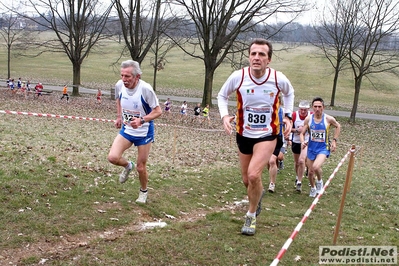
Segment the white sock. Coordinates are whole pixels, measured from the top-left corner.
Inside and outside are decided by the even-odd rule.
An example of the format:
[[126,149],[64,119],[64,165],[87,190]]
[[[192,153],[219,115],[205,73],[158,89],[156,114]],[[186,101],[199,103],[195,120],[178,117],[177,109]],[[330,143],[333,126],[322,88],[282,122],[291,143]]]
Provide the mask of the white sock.
[[256,213],[254,213],[256,212],[252,213],[248,211],[246,215],[249,217],[256,217]]

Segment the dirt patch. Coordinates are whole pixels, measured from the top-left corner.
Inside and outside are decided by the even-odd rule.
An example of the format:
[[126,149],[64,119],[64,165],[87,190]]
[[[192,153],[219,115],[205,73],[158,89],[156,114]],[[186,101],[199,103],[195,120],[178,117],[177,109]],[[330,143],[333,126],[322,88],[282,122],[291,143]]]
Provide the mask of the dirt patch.
[[[152,226],[146,227],[146,223],[152,222],[156,221],[151,216],[139,209],[134,210],[140,213],[140,219],[133,222],[126,226],[115,228],[111,228],[105,231],[94,231],[87,233],[83,233],[75,235],[65,235],[58,237],[58,239],[49,241],[47,239],[18,248],[0,251],[0,265],[21,265],[22,260],[32,257],[40,258],[39,265],[44,265],[47,260],[53,260],[66,252],[83,247],[93,247],[98,239],[102,239],[104,241],[116,241],[128,233],[135,232],[139,232],[152,229]],[[206,215],[211,212],[227,211],[234,212],[242,209],[246,203],[245,198],[243,201],[233,203],[217,209],[208,210],[202,209],[198,209],[194,212],[188,213],[181,213],[181,217],[176,217],[165,215],[165,219],[163,219],[167,224],[174,223],[195,222],[201,219],[205,219]],[[102,206],[102,208],[107,208],[107,206]]]

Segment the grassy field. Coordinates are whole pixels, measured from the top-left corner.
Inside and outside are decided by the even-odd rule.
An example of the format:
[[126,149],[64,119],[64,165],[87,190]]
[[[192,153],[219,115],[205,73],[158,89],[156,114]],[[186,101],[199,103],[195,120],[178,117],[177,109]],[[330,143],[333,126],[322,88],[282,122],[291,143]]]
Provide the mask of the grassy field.
[[[201,126],[194,122],[162,117],[157,122],[157,136],[150,155],[150,188],[148,205],[139,205],[134,202],[138,194],[139,184],[136,173],[125,185],[118,184],[119,169],[106,161],[108,151],[117,131],[111,122],[102,122],[5,114],[0,114],[0,200],[0,265],[135,265],[269,265],[312,203],[307,186],[301,195],[294,191],[293,159],[290,151],[286,154],[285,167],[277,176],[276,193],[266,195],[263,200],[263,210],[258,220],[257,234],[253,237],[241,236],[240,231],[247,206],[243,202],[246,198],[239,171],[234,138],[223,133],[215,110],[211,110],[213,124]],[[337,151],[328,160],[323,168],[326,181],[353,143],[357,146],[351,190],[347,197],[337,245],[351,246],[368,245],[399,245],[399,227],[398,220],[399,206],[397,174],[399,170],[399,153],[394,144],[399,136],[398,123],[363,120],[351,125],[340,119],[343,129]],[[318,246],[331,245],[348,163],[347,160],[332,180],[330,185],[281,261],[279,265],[318,265]],[[0,92],[0,110],[25,110],[47,113],[109,119],[115,119],[114,101],[107,99],[99,106],[93,97],[72,98],[70,103],[60,102],[61,91],[37,100],[25,99],[20,95],[10,95],[3,88]],[[166,221],[167,227],[149,229],[144,223]],[[134,161],[136,149],[132,148],[126,155]],[[263,185],[268,186],[268,173],[263,174]]]
[[[112,123],[72,119],[48,118],[22,115],[0,114],[0,265],[269,265],[282,247],[313,201],[306,186],[302,194],[294,193],[293,157],[290,151],[286,154],[285,167],[277,177],[276,193],[266,195],[263,200],[263,210],[258,220],[257,234],[253,237],[241,236],[240,230],[247,207],[244,202],[246,195],[241,181],[234,138],[223,133],[216,109],[211,109],[212,125],[199,125],[195,122],[163,117],[157,120],[156,138],[149,159],[150,183],[149,203],[143,206],[135,203],[139,188],[137,173],[124,185],[118,183],[119,169],[106,161],[108,151],[117,132]],[[343,127],[337,152],[330,157],[323,168],[325,182],[352,145],[356,145],[355,166],[351,189],[347,196],[341,228],[337,244],[350,246],[369,245],[399,245],[399,187],[396,176],[399,171],[399,152],[395,144],[399,136],[399,123],[381,121],[357,120],[357,124],[348,124],[346,119],[338,118]],[[348,164],[347,160],[332,180],[330,185],[281,261],[279,265],[318,265],[318,246],[331,245]],[[294,50],[280,51],[278,45],[271,66],[284,72],[291,80],[296,90],[296,102],[319,95],[329,102],[331,82],[331,71],[326,61],[317,57],[313,47],[301,46]],[[62,92],[55,92],[38,100],[26,99],[21,95],[11,95],[0,87],[0,109],[110,119],[115,119],[115,103],[108,98],[99,106],[93,96],[72,97],[68,104],[59,100]],[[159,72],[157,94],[198,97],[202,96],[203,72],[202,63],[173,50],[168,56],[165,70]],[[37,58],[12,58],[12,77],[60,85],[71,82],[72,71],[68,60],[61,55],[48,54]],[[372,77],[377,89],[366,80],[362,89],[358,112],[366,112],[399,115],[397,105],[399,81],[388,73]],[[120,45],[108,43],[105,48],[99,49],[84,62],[82,70],[82,83],[85,87],[110,89],[119,77],[118,68],[111,65],[118,57]],[[350,110],[353,96],[351,73],[345,73],[339,85],[335,109]],[[228,65],[223,65],[217,72],[214,84],[214,95],[232,70]],[[152,73],[148,59],[142,64],[145,81],[152,82]],[[0,73],[6,73],[5,49],[0,48]],[[167,222],[166,228],[146,228],[145,223],[158,221]],[[132,148],[126,155],[132,159],[136,159],[136,149]],[[263,184],[268,185],[268,173],[263,173]]]

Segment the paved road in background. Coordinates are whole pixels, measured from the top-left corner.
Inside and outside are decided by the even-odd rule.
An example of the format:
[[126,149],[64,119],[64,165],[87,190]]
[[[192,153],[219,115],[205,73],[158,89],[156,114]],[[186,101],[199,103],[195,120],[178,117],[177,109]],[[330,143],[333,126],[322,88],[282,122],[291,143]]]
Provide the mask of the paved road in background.
[[[357,112],[356,118],[363,119],[375,120],[388,121],[399,122],[399,116],[382,115],[376,114],[361,113]],[[173,101],[177,101],[181,102],[185,101],[193,103],[203,102],[201,98],[186,97],[178,96],[157,95],[159,100],[164,101],[169,97]],[[350,117],[350,112],[333,110],[325,110],[325,112],[333,116],[340,117]],[[89,94],[97,94],[97,89],[91,89],[80,87],[79,90],[80,93]],[[62,86],[44,85],[44,90],[49,90],[62,91]],[[103,91],[103,95],[110,96],[112,92],[108,91]],[[228,105],[234,106],[236,105],[236,101],[230,101]],[[218,100],[214,99],[213,98],[212,103],[216,105]],[[69,92],[71,89],[69,87]]]

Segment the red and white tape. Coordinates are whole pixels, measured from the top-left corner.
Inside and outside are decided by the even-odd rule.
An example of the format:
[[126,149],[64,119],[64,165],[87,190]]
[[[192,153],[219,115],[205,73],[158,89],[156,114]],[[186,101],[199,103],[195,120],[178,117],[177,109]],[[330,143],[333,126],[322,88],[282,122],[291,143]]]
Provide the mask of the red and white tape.
[[115,122],[115,120],[105,119],[94,118],[86,117],[73,116],[65,115],[45,114],[41,113],[27,112],[16,111],[4,110],[0,110],[0,113],[11,114],[25,115],[32,116],[45,117],[60,118],[64,118],[82,120],[94,121],[111,122]]
[[[63,118],[81,120],[93,121],[108,122],[114,122],[117,120],[86,117],[75,116],[65,115],[48,114],[29,112],[16,111],[4,110],[0,110],[0,113],[9,114],[25,115],[32,116],[42,117],[59,118]],[[177,125],[167,124],[155,124],[158,126],[167,126],[176,127],[180,128],[193,129],[192,127],[181,126]],[[220,132],[224,130],[214,129],[195,128],[195,130],[203,131],[216,132]]]
[[326,189],[329,185],[331,181],[334,177],[349,155],[354,150],[349,150],[347,153],[341,160],[337,166],[332,173],[322,189],[321,193],[317,195],[317,196],[309,208],[305,213],[303,217],[294,230],[279,252],[276,257],[270,265],[270,266],[274,266],[278,265],[279,262],[293,241],[308,218]]

